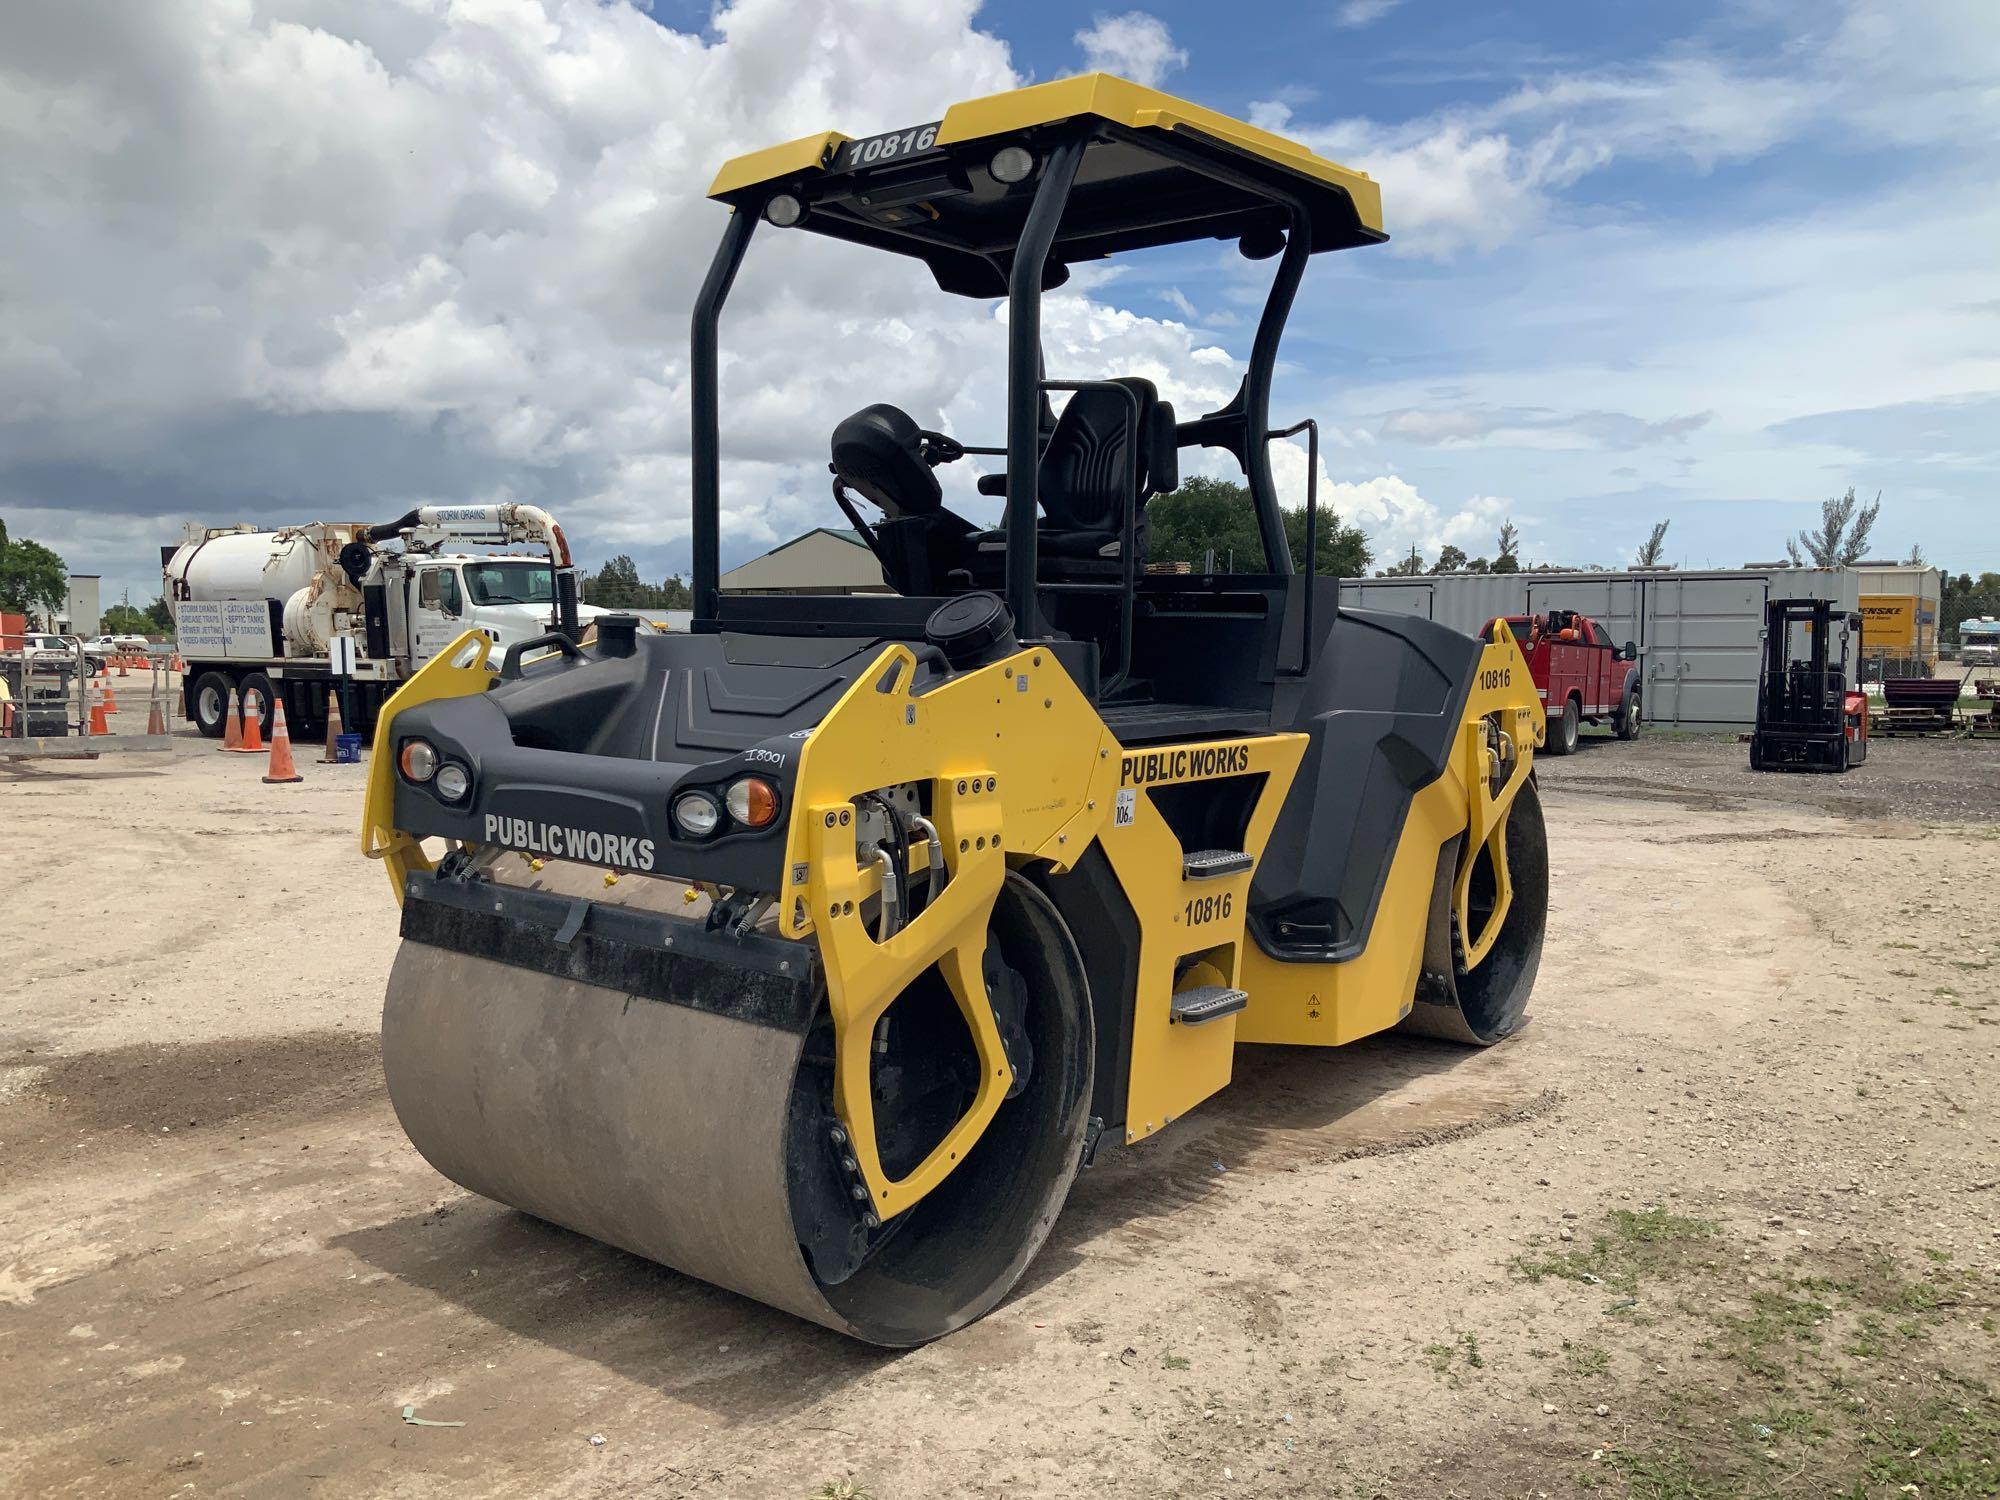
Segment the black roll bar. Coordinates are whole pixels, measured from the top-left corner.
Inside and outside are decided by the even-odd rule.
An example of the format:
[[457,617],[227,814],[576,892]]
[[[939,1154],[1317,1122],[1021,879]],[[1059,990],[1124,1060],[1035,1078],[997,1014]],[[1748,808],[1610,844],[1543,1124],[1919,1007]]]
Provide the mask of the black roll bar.
[[1270,572],[1283,576],[1294,572],[1268,459],[1270,393],[1279,344],[1313,248],[1312,217],[1304,200],[1252,171],[1233,168],[1190,150],[1169,133],[1150,133],[1145,140],[1145,148],[1199,174],[1234,187],[1286,209],[1289,221],[1284,251],[1259,320],[1242,388],[1232,406],[1188,426],[1240,427],[1241,450],[1237,452],[1248,481]]
[[718,610],[720,485],[719,464],[719,316],[762,211],[739,207],[733,212],[693,307],[690,350],[692,498],[692,629],[713,631]]
[[1032,639],[1044,633],[1036,596],[1038,576],[1037,498],[1041,399],[1040,289],[1047,259],[1088,138],[1078,132],[1061,141],[1050,152],[1023,228],[1009,273],[1007,429],[1007,497],[1004,518],[1007,603],[1021,635]]
[[[1077,128],[1050,148],[1008,272],[1009,330],[1007,415],[1006,600],[1024,637],[1042,634],[1038,604],[1037,478],[1047,389],[1080,389],[1093,383],[1043,382],[1040,329],[1042,278],[1083,153],[1091,140],[1131,138],[1132,133],[1114,125]],[[1287,211],[1289,222],[1282,258],[1262,309],[1242,387],[1227,409],[1181,426],[1181,438],[1238,451],[1257,515],[1268,571],[1281,577],[1295,573],[1270,468],[1268,443],[1280,434],[1267,430],[1269,402],[1279,344],[1313,247],[1311,212],[1303,200],[1255,171],[1206,158],[1167,133],[1146,133],[1145,148],[1215,181],[1234,186]],[[693,630],[714,631],[719,607],[719,318],[763,206],[736,206],[693,307],[690,348]],[[1125,573],[1134,577],[1136,486],[1124,531]],[[1308,535],[1314,535],[1316,461],[1308,484]],[[1310,665],[1311,644],[1307,640],[1300,670]],[[969,447],[965,451],[998,456],[994,450]],[[1305,622],[1311,630],[1311,588]]]
[[1302,203],[1291,204],[1291,229],[1257,329],[1245,379],[1244,419],[1246,442],[1245,468],[1271,572],[1286,577],[1294,571],[1270,467],[1268,418],[1271,390],[1279,343],[1312,249],[1311,219]]

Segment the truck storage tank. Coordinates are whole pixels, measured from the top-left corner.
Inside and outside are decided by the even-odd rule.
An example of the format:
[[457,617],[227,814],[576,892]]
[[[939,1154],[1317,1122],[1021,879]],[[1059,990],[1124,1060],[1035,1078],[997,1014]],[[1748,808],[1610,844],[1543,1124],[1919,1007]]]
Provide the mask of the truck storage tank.
[[184,545],[166,567],[170,598],[202,601],[266,599],[284,601],[309,584],[322,562],[332,562],[332,553],[322,553],[318,539],[303,530],[225,534]]

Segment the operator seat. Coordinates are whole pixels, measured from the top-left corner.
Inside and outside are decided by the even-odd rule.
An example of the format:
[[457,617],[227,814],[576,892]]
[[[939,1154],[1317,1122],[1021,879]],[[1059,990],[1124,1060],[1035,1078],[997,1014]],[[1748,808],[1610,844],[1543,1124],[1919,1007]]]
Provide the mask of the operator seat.
[[[1037,471],[1037,497],[1044,515],[1038,524],[1038,553],[1054,565],[1043,571],[1061,575],[1120,572],[1125,495],[1133,456],[1127,443],[1137,441],[1136,550],[1142,565],[1148,548],[1150,528],[1145,506],[1154,495],[1175,490],[1179,483],[1176,420],[1172,404],[1158,399],[1154,384],[1138,377],[1123,377],[1114,381],[1137,397],[1137,430],[1131,426],[1132,405],[1120,392],[1095,387],[1074,392],[1049,437]],[[1004,528],[982,533],[976,541],[981,554],[1005,553]],[[1005,476],[990,476],[980,482],[981,492],[1005,494]]]

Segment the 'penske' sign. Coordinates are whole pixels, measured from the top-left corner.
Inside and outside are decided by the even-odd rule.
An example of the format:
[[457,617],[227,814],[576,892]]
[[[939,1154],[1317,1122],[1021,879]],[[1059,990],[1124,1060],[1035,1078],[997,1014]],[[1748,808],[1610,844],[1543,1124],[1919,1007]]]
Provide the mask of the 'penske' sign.
[[554,858],[640,870],[654,869],[656,849],[654,840],[487,812],[483,821],[485,841]]

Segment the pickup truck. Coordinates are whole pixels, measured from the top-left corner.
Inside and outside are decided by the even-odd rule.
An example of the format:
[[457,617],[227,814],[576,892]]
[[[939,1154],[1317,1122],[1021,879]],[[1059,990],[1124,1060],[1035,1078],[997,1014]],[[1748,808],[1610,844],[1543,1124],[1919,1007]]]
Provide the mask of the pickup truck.
[[47,633],[28,633],[22,639],[21,654],[26,657],[44,661],[52,657],[60,657],[74,662],[80,643],[84,650],[89,671],[94,674],[105,670],[107,657],[94,643],[81,643],[76,638]]
[[1503,617],[1522,650],[1545,707],[1548,727],[1545,754],[1568,755],[1576,749],[1580,723],[1609,724],[1620,740],[1636,739],[1642,724],[1642,692],[1637,649],[1631,641],[1617,647],[1602,626],[1580,612],[1556,609],[1545,614]]

